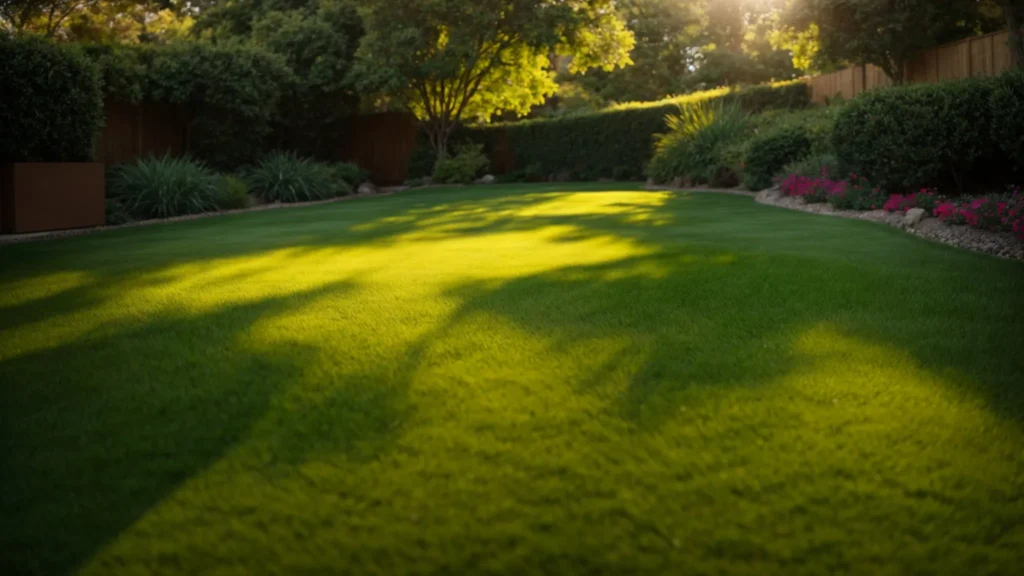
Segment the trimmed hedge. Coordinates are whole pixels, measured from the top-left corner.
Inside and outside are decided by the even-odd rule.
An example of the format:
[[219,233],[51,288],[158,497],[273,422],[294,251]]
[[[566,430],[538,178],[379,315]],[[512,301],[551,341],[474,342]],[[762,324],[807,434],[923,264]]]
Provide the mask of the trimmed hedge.
[[992,116],[992,136],[996,145],[1013,163],[1015,169],[1019,175],[1024,172],[1024,72],[1010,72],[997,79],[990,102],[990,112]]
[[190,42],[165,46],[138,46],[132,47],[88,46],[85,51],[101,69],[104,91],[110,100],[134,103],[142,101],[161,102],[186,105],[193,114],[188,128],[190,153],[213,166],[225,169],[236,168],[262,155],[270,146],[269,139],[282,97],[294,82],[294,77],[282,57],[256,47],[240,45],[218,45],[202,42]]
[[848,102],[838,116],[833,133],[833,143],[841,165],[892,192],[932,187],[965,189],[968,182],[991,181],[1005,163],[992,138],[993,114],[991,104],[997,81],[993,79],[972,79],[940,83],[888,88],[867,92]]
[[666,131],[665,116],[678,111],[679,105],[719,100],[725,103],[736,102],[747,112],[756,113],[771,109],[792,109],[806,107],[810,101],[809,87],[802,80],[737,90],[719,89],[651,103],[621,105],[594,113],[560,118],[532,120],[461,131],[455,138],[464,137],[484,144],[494,161],[495,144],[505,137],[515,154],[514,163],[516,169],[537,165],[544,174],[578,174],[581,179],[590,180],[622,174],[642,175],[653,154],[654,135]]
[[757,191],[770,187],[774,178],[784,167],[809,155],[812,150],[812,141],[803,127],[790,126],[756,136],[748,142],[745,155],[742,176],[743,185],[750,190]]
[[0,161],[40,161],[61,162],[91,160],[94,140],[102,123],[103,105],[99,71],[80,51],[70,46],[53,44],[37,38],[11,38],[0,31],[0,103]]

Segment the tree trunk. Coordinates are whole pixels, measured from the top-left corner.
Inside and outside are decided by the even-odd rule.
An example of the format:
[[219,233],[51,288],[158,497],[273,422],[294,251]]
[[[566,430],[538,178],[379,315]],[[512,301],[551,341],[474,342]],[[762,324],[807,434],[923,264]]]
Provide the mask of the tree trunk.
[[1009,38],[1008,42],[1011,56],[1012,67],[1017,70],[1024,70],[1024,0],[1002,0],[1001,3],[1003,7],[1007,22],[1009,33]]

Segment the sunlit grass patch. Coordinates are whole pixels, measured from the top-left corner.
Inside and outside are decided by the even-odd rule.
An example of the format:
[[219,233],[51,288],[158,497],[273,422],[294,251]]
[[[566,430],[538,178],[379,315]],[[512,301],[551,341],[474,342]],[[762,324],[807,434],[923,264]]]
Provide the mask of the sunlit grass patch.
[[3,560],[16,573],[328,572],[333,573],[1012,573],[1024,560],[1024,461],[1021,266],[934,245],[869,223],[821,218],[757,206],[749,198],[604,189],[597,184],[441,189],[339,205],[237,216],[0,249],[0,413],[4,428],[0,477]]

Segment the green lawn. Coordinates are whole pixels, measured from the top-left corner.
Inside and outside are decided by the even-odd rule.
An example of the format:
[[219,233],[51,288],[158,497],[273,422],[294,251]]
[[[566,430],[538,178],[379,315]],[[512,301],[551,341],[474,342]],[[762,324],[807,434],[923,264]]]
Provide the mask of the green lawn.
[[6,573],[553,574],[1017,574],[1024,563],[1024,266],[926,242],[884,226],[763,207],[744,196],[643,192],[618,184],[435,189],[381,198],[113,231],[76,238],[0,247],[0,572]]

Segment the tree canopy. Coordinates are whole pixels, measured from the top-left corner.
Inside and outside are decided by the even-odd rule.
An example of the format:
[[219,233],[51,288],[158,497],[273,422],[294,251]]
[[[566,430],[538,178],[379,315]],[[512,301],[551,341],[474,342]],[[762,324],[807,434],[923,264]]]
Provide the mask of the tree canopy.
[[578,74],[594,67],[609,70],[632,63],[628,55],[635,42],[612,0],[479,0],[469,5],[462,0],[363,0],[367,33],[360,47],[354,76],[357,86],[399,100],[426,122],[431,145],[441,156],[447,153],[447,140],[456,124],[464,117],[484,121],[505,111],[524,114],[556,90],[551,64],[554,57],[568,57],[567,71]]

